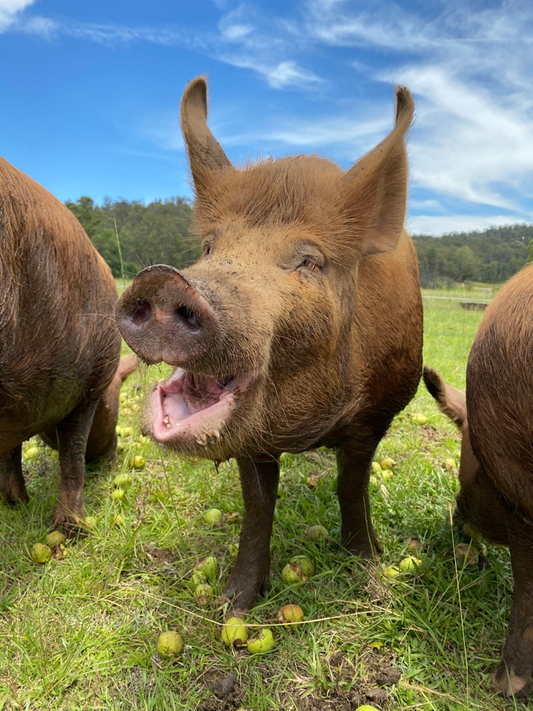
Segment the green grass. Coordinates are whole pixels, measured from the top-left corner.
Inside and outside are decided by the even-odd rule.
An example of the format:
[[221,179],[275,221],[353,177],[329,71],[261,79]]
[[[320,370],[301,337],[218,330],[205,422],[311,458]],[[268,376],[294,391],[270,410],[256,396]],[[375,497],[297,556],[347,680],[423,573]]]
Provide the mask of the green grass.
[[[58,490],[57,454],[43,446],[38,460],[23,464],[31,498],[28,507],[0,506],[0,537],[4,559],[0,574],[0,709],[210,709],[291,710],[350,709],[375,687],[380,670],[394,666],[402,672],[400,683],[384,686],[388,701],[373,705],[387,709],[483,710],[519,708],[515,702],[494,696],[486,675],[496,667],[505,636],[511,596],[511,572],[508,550],[488,547],[487,567],[456,570],[452,550],[462,535],[449,524],[459,482],[443,465],[445,458],[459,458],[459,437],[422,388],[380,445],[379,456],[391,456],[398,462],[391,480],[371,479],[373,519],[384,548],[381,565],[396,564],[411,551],[412,538],[419,542],[422,567],[415,575],[386,580],[376,569],[360,567],[339,544],[339,518],[333,453],[323,450],[284,459],[273,537],[271,588],[268,599],[260,599],[247,620],[254,625],[273,625],[280,606],[292,602],[303,607],[307,623],[289,631],[276,626],[277,646],[271,654],[250,657],[245,651],[230,651],[220,643],[220,625],[228,606],[221,596],[205,609],[194,603],[189,579],[195,564],[210,554],[218,558],[217,593],[221,592],[233,564],[227,544],[238,540],[239,524],[210,529],[203,522],[202,512],[215,506],[226,513],[243,510],[235,464],[185,463],[138,435],[140,386],[162,376],[159,368],[134,373],[124,387],[120,426],[132,426],[134,435],[120,437],[122,449],[114,469],[90,469],[86,489],[86,510],[97,521],[91,535],[68,544],[66,557],[38,567],[29,557],[32,544],[44,541],[51,522]],[[426,299],[425,362],[439,369],[450,383],[462,388],[469,347],[482,313],[461,310],[458,303]],[[292,555],[306,553],[315,559],[318,573],[301,587],[286,587],[281,578],[281,570]],[[154,652],[157,635],[164,629],[176,629],[184,636],[185,648],[177,661],[161,661]],[[235,670],[237,690],[220,702],[207,687],[209,678]],[[111,503],[114,476],[131,472],[133,481],[122,504]],[[305,536],[306,525],[320,523],[330,530],[331,542],[312,545]],[[139,453],[147,460],[144,470],[132,470],[128,463]],[[415,412],[427,415],[427,425],[416,426],[409,416]],[[308,486],[309,475],[317,475],[317,487]],[[112,525],[119,511],[124,524]]]

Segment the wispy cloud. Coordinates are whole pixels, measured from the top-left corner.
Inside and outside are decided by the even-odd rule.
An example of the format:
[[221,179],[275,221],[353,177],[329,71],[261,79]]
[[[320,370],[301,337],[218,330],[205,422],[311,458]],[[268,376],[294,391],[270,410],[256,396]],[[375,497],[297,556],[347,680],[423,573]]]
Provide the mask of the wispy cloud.
[[36,0],[0,0],[0,32],[4,32],[15,23],[25,8],[33,4]]

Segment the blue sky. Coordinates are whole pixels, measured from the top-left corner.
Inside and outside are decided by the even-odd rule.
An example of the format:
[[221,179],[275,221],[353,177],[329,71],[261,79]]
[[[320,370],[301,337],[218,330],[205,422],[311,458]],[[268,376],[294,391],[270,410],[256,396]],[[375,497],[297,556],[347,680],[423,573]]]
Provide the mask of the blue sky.
[[393,82],[406,84],[415,95],[418,116],[409,138],[411,181],[408,227],[413,233],[433,234],[519,222],[533,223],[533,6],[531,2],[410,1],[401,3],[349,0],[0,0],[0,154],[64,201],[88,194],[98,203],[105,197],[150,200],[178,195],[191,196],[178,118],[179,101],[186,82],[202,72],[210,75],[210,128],[236,164],[259,154],[320,153],[347,167],[386,135],[393,122]]

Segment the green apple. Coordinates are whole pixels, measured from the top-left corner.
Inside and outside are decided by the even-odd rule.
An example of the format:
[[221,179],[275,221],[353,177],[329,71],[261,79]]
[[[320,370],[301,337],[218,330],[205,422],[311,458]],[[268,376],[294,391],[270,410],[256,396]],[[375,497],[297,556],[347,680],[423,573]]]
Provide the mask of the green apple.
[[51,555],[51,550],[49,546],[39,543],[35,543],[32,548],[31,555],[34,562],[38,564],[43,564],[47,563],[50,559]]
[[210,509],[204,513],[203,518],[204,522],[210,525],[217,525],[221,523],[223,518],[223,512],[216,508],[212,508],[214,509]]
[[306,532],[309,539],[314,542],[326,542],[329,538],[329,534],[326,528],[320,525],[313,525],[315,526],[308,527]]
[[66,536],[62,532],[58,531],[53,531],[47,535],[46,540],[48,546],[52,546],[66,543]]
[[183,641],[181,635],[174,631],[168,631],[160,634],[157,641],[157,651],[160,657],[167,659],[172,658],[178,655],[182,649],[183,645]]
[[401,561],[399,565],[400,571],[405,572],[416,572],[421,565],[422,565],[422,561],[420,559],[413,556],[408,556]]
[[251,654],[263,653],[272,650],[275,645],[275,641],[271,630],[267,628],[262,628],[257,638],[248,640],[247,645],[248,652]]
[[391,458],[385,458],[380,461],[380,465],[382,470],[392,470],[395,465],[396,465],[396,461]]
[[237,617],[233,617],[228,619],[222,627],[221,638],[226,645],[232,647],[238,647],[244,645],[248,638],[248,633],[247,628],[242,619]]
[[291,565],[294,565],[298,567],[306,577],[311,577],[315,572],[315,565],[313,561],[308,557],[303,555],[295,556],[290,560]]

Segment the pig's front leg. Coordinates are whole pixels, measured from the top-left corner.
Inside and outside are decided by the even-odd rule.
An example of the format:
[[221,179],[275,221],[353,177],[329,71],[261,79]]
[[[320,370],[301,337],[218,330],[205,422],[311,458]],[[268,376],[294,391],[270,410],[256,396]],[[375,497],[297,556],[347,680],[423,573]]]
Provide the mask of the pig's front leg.
[[337,454],[338,481],[337,490],[341,513],[341,538],[344,545],[355,555],[361,555],[366,558],[371,558],[382,552],[382,548],[376,536],[371,521],[368,488],[370,473],[371,461],[380,438],[370,435],[366,438],[360,437],[346,440],[338,447]]
[[21,466],[21,454],[22,446],[20,445],[12,450],[7,458],[0,462],[0,493],[5,500],[10,503],[28,503],[29,499],[26,489]]
[[236,564],[225,589],[225,595],[233,599],[233,607],[237,610],[248,610],[252,607],[259,592],[267,594],[270,571],[270,539],[279,479],[279,466],[276,460],[258,462],[246,457],[238,460],[244,505],[244,513]]
[[68,415],[57,427],[57,436],[61,474],[60,492],[53,523],[54,528],[62,527],[67,536],[75,536],[80,528],[80,523],[84,517],[84,501],[83,494],[85,478],[85,450],[97,403],[93,401],[82,405]]

